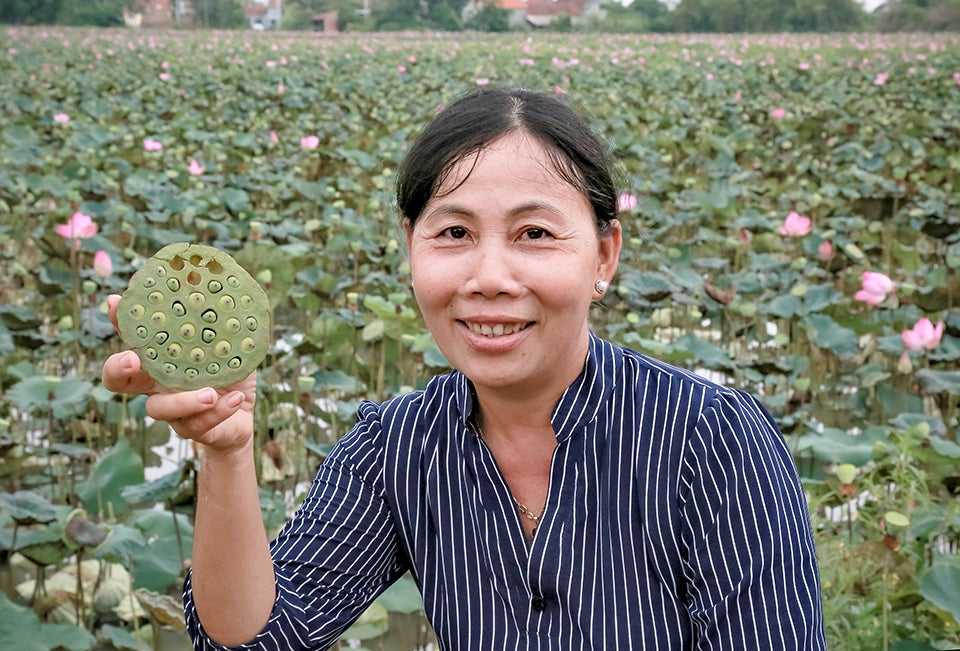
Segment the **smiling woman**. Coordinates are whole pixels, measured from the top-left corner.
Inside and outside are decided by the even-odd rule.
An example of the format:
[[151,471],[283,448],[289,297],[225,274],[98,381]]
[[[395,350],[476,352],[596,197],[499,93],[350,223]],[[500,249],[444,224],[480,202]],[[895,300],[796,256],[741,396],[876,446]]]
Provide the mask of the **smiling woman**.
[[419,391],[360,407],[358,422],[326,459],[299,511],[268,546],[263,530],[253,460],[254,375],[226,389],[170,392],[152,384],[131,352],[114,355],[104,365],[104,382],[110,389],[149,393],[148,413],[206,445],[200,477],[193,565],[184,590],[187,625],[197,649],[316,649],[329,647],[376,597],[408,570],[414,576],[441,646],[446,649],[823,649],[824,641],[817,565],[806,502],[789,451],[771,418],[755,398],[595,337],[587,315],[615,275],[622,227],[615,219],[617,198],[602,144],[563,102],[550,94],[485,86],[445,108],[412,145],[398,179],[398,201],[406,228],[414,290],[427,326],[454,369]]

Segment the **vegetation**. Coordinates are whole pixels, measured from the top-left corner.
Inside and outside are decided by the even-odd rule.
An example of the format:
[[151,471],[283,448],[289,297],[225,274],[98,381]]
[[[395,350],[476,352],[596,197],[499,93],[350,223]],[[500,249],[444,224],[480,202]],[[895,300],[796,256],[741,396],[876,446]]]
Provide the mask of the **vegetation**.
[[[180,626],[178,589],[190,551],[197,452],[145,417],[144,399],[113,395],[98,380],[102,360],[122,346],[102,311],[106,294],[122,290],[148,257],[170,242],[195,241],[228,250],[265,287],[274,317],[273,345],[260,372],[257,426],[264,521],[273,532],[296,505],[322,457],[353,422],[357,403],[416,388],[447,366],[418,317],[392,197],[394,172],[412,134],[450,97],[479,83],[520,82],[569,96],[610,142],[620,166],[626,245],[614,286],[592,317],[600,335],[757,393],[782,427],[805,480],[820,556],[830,649],[942,649],[960,646],[960,472],[960,371],[960,154],[960,114],[960,38],[950,34],[740,35],[363,34],[326,37],[293,33],[166,32],[18,27],[0,35],[0,276],[0,586],[0,648],[137,649]],[[348,637],[398,636],[418,627],[398,625],[396,613],[420,608],[408,580],[380,600]]]
[[[601,17],[593,16],[574,20],[563,16],[548,27],[549,31],[595,31],[611,33],[657,33],[702,32],[736,33],[809,32],[825,33],[876,30],[887,32],[908,31],[960,31],[960,0],[889,0],[872,14],[867,14],[857,0],[681,0],[672,11],[663,0],[634,0],[627,4],[612,0],[603,3]],[[337,10],[341,31],[397,31],[415,29],[450,31],[470,30],[500,32],[509,30],[509,11],[500,9],[493,2],[480,2],[479,14],[464,21],[465,0],[287,0],[284,4],[283,29],[313,30],[312,15]],[[134,5],[133,0],[92,0],[81,2],[62,0],[7,0],[0,8],[0,23],[23,24],[53,24],[110,26],[122,23],[122,9]],[[240,28],[248,26],[239,0],[199,0],[194,3],[197,24],[216,28]]]

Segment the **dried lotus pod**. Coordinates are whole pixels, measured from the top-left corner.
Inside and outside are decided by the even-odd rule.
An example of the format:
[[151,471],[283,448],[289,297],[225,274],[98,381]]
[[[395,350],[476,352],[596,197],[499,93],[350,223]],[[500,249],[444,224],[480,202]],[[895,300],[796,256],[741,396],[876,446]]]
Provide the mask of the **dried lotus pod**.
[[120,334],[126,344],[138,353],[142,368],[159,383],[171,389],[192,390],[208,386],[224,388],[245,378],[264,360],[269,344],[270,320],[269,301],[261,286],[231,256],[213,247],[188,243],[177,243],[161,248],[132,278],[119,303],[117,316]]

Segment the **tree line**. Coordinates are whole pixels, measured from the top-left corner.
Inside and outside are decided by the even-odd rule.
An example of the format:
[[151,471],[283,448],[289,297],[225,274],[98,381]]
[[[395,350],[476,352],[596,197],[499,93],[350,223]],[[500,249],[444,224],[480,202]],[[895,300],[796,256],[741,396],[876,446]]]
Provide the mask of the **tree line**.
[[[619,33],[732,32],[960,31],[960,0],[889,0],[870,14],[855,0],[681,0],[672,10],[661,0],[634,0],[627,5],[612,0],[600,5],[600,10],[575,20],[562,16],[548,27],[555,31],[586,31]],[[282,27],[288,29],[313,29],[313,14],[334,10],[338,11],[341,30],[380,31],[415,29],[501,31],[531,28],[511,20],[511,12],[498,8],[495,0],[475,0],[472,11],[463,11],[469,0],[286,0]],[[132,9],[133,0],[4,0],[0,5],[0,24],[53,24],[109,26],[123,24],[123,8]],[[194,0],[195,15],[191,25],[199,27],[238,28],[248,26],[239,0]]]

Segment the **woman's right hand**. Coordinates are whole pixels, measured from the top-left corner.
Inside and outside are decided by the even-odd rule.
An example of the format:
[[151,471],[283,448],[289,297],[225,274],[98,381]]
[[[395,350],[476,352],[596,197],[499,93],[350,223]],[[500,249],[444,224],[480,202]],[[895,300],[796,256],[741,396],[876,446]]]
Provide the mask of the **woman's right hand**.
[[[127,350],[110,356],[104,364],[102,376],[104,387],[116,393],[147,394],[146,413],[154,419],[168,422],[178,435],[205,445],[209,451],[229,453],[247,448],[253,439],[253,415],[256,392],[256,372],[234,385],[219,389],[207,388],[191,391],[175,391],[163,387],[142,370],[139,357],[134,351]],[[108,296],[108,314],[115,327],[119,296]]]

